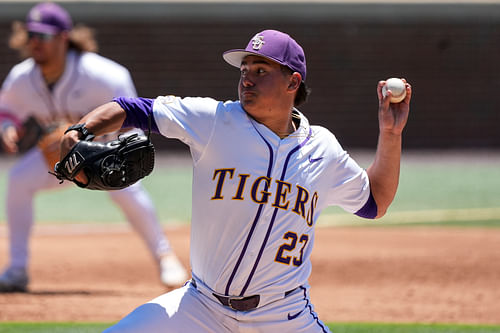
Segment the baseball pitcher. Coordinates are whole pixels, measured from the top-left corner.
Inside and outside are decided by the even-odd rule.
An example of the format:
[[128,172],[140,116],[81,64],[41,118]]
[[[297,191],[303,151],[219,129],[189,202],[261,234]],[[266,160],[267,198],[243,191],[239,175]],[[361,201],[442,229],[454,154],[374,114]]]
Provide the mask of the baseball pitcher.
[[[228,50],[222,55],[226,61],[240,70],[239,101],[218,101],[212,98],[163,96],[154,99],[122,97],[99,107],[81,119],[79,123],[96,135],[130,126],[146,129],[151,114],[153,130],[167,137],[180,139],[190,147],[193,163],[191,246],[192,280],[183,287],[163,295],[139,307],[104,332],[329,332],[328,328],[318,317],[311,302],[308,278],[311,272],[311,258],[316,220],[325,207],[334,205],[365,218],[377,218],[383,216],[395,195],[398,183],[402,132],[408,119],[412,87],[405,81],[407,96],[400,104],[390,103],[391,91],[384,97],[381,92],[386,81],[379,81],[377,88],[379,101],[378,116],[380,132],[375,160],[365,171],[344,151],[334,135],[324,127],[312,125],[297,107],[307,99],[309,91],[306,85],[306,60],[302,47],[287,34],[272,29],[256,33],[245,49]],[[62,158],[82,137],[74,131],[66,134],[61,142]]]

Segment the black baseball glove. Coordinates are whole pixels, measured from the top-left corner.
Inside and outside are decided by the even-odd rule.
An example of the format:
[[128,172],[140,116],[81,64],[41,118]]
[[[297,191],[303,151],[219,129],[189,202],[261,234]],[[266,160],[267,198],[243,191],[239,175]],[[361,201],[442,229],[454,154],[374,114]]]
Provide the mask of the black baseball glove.
[[[121,136],[116,140],[111,141],[104,143],[92,142],[93,135],[77,143],[63,159],[55,164],[53,176],[54,174],[62,182],[65,180],[71,181],[83,188],[97,190],[118,190],[129,186],[151,173],[153,169],[155,152],[154,147],[149,138],[143,135],[135,134],[128,136]],[[81,170],[89,181],[85,184],[75,179],[77,175]]]

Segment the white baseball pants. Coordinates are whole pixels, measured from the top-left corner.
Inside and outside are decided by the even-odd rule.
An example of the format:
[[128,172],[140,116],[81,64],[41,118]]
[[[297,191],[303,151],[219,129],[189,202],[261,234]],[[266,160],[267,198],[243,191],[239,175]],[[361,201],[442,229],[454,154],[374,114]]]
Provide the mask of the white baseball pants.
[[213,298],[202,293],[192,285],[189,281],[185,286],[165,294],[137,308],[115,325],[107,329],[102,333],[138,333],[142,332],[155,333],[235,333],[271,333],[282,332],[293,333],[297,332],[318,333],[325,333],[330,332],[327,326],[320,321],[309,300],[309,286],[302,286],[286,297],[250,311],[245,312],[235,311],[222,305]]

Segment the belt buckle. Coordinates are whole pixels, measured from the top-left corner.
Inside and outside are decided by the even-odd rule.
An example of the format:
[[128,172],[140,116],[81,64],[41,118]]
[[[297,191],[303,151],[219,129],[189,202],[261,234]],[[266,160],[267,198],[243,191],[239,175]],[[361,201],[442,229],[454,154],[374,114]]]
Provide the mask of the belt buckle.
[[[254,309],[258,306],[260,299],[261,298],[257,295],[253,295],[255,296],[241,297],[229,297],[228,300],[228,304],[230,308],[236,311],[248,311]],[[253,304],[248,304],[236,303],[233,305],[232,301],[251,301],[251,299]]]
[[234,307],[232,303],[232,301],[239,301],[244,299],[244,297],[228,297],[228,304],[230,308],[236,311],[239,311],[239,309]]

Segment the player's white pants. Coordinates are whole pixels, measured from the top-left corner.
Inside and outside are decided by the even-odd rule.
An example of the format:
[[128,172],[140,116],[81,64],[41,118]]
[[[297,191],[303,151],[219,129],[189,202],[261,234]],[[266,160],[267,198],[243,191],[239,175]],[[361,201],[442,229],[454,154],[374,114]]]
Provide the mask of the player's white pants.
[[[33,148],[24,155],[10,170],[8,178],[6,207],[10,246],[10,267],[27,267],[29,252],[28,247],[30,234],[33,223],[33,198],[38,191],[52,189],[60,189],[72,183],[59,184],[59,180],[48,172],[47,166],[41,151],[37,148]],[[154,258],[158,261],[161,256],[171,251],[170,245],[164,234],[157,218],[155,210],[151,200],[139,182],[122,190],[108,192],[115,203],[119,206],[134,229],[143,238]]]
[[[153,333],[230,333],[234,332],[243,333],[293,333],[297,332],[318,333],[330,332],[327,326],[319,320],[309,300],[309,287],[305,286],[298,289],[285,298],[273,302],[248,312],[238,312],[222,305],[215,300],[199,292],[189,281],[185,286],[163,295],[137,308],[115,325],[107,329],[102,333],[140,333],[144,332]],[[293,319],[288,319],[289,313]]]

